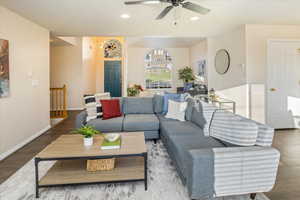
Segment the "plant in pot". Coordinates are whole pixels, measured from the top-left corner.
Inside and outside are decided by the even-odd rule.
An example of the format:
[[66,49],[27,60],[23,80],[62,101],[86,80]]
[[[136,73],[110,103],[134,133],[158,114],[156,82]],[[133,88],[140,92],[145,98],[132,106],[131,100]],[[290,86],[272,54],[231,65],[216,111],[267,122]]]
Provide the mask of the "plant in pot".
[[139,93],[143,91],[143,89],[141,85],[139,85],[135,84],[135,85],[128,87],[127,90],[128,96],[133,97],[139,95]]
[[195,80],[195,76],[192,68],[187,66],[188,67],[183,68],[178,70],[179,79],[184,81],[184,87],[186,88],[190,82],[191,83]]
[[81,126],[83,127],[79,128],[72,132],[72,133],[76,134],[80,134],[84,136],[83,141],[84,139],[84,146],[89,146],[93,145],[93,136],[96,134],[100,134],[100,132],[95,129],[91,126]]

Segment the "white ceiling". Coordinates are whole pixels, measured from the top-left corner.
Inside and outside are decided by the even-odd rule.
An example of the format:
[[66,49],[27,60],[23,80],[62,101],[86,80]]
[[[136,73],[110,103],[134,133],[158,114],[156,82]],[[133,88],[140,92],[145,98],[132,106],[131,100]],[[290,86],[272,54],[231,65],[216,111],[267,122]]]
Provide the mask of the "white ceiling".
[[[187,10],[179,9],[176,15],[181,17],[178,21],[179,25],[175,27],[171,24],[174,20],[174,10],[163,20],[159,21],[154,20],[156,17],[166,5],[147,5],[125,6],[122,0],[0,0],[0,4],[41,25],[47,28],[57,35],[72,36],[148,36],[195,37],[201,37],[215,35],[234,28],[239,25],[244,24],[300,24],[300,0],[190,0],[212,10],[207,16],[199,15]],[[124,20],[120,18],[120,15],[125,13],[130,14],[132,18]],[[193,16],[200,16],[199,21],[190,21],[189,18]]]
[[133,37],[128,37],[126,39],[128,46],[132,47],[149,48],[187,48],[192,46],[198,43],[204,39],[206,38],[194,37]]

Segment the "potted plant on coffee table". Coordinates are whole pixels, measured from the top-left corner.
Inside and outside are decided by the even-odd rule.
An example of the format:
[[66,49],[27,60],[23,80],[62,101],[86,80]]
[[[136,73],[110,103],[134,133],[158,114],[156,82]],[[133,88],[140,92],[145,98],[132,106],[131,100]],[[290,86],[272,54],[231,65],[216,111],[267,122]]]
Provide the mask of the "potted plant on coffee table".
[[84,136],[83,140],[84,142],[84,146],[89,146],[93,145],[93,136],[96,134],[100,134],[100,132],[95,129],[91,126],[81,126],[83,127],[79,128],[72,132],[72,133],[76,134],[80,134]]

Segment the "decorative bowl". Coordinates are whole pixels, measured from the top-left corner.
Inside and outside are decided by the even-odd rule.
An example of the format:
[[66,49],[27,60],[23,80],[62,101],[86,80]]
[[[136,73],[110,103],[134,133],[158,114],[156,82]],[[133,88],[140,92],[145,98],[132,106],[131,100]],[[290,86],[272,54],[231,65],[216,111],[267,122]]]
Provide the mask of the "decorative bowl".
[[112,142],[113,142],[119,139],[120,138],[120,134],[116,133],[107,133],[109,134],[105,134],[104,137],[107,141]]

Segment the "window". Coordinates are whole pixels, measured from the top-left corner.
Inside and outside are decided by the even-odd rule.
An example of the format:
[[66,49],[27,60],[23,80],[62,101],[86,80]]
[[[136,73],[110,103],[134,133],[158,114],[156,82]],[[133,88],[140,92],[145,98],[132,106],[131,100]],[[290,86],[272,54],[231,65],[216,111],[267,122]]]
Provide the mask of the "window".
[[113,39],[114,40],[110,40],[106,42],[105,41],[104,48],[104,58],[121,58],[122,56],[122,45],[120,41]]
[[172,69],[172,60],[169,54],[166,50],[162,49],[153,49],[153,50],[149,52],[146,56],[145,60],[146,66],[146,88],[149,89],[170,88],[172,87],[172,75],[171,77]]

